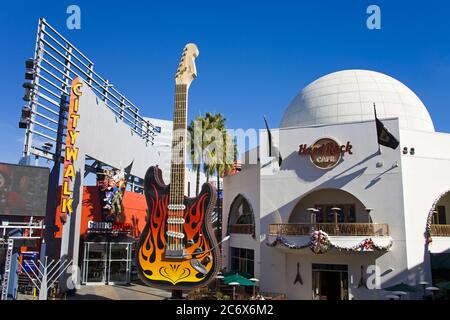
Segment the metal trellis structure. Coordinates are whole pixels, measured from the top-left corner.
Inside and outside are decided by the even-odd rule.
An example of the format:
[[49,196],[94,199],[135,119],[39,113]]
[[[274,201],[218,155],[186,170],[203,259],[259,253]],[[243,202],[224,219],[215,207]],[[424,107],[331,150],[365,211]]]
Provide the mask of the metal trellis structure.
[[84,54],[65,38],[43,18],[40,18],[38,27],[34,57],[26,62],[26,79],[31,81],[23,85],[26,90],[24,99],[27,103],[22,112],[23,117],[26,109],[26,122],[22,125],[26,128],[23,152],[24,157],[33,155],[55,161],[55,157],[62,157],[67,116],[67,107],[70,94],[70,82],[77,77],[81,77],[120,120],[129,126],[131,131],[143,139],[148,143],[153,144],[155,132],[153,125],[139,114],[139,108],[110,84],[108,80],[103,78],[94,71],[94,63],[90,60]]

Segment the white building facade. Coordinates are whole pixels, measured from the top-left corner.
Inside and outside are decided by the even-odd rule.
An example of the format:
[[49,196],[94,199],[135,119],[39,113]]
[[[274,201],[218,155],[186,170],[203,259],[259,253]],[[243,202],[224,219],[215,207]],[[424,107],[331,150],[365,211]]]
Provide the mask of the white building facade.
[[[223,233],[232,235],[230,239],[223,247],[223,261],[227,269],[241,272],[258,278],[261,292],[284,293],[288,299],[327,299],[331,300],[352,299],[383,299],[389,293],[382,289],[402,282],[420,290],[405,297],[411,299],[422,299],[423,293],[419,282],[426,281],[430,287],[440,281],[450,281],[450,205],[450,134],[436,132],[426,107],[410,89],[395,79],[376,72],[361,70],[349,70],[330,74],[315,81],[302,90],[288,107],[278,129],[272,129],[273,142],[279,150],[283,160],[279,167],[277,157],[269,157],[267,131],[261,131],[258,148],[249,152],[257,162],[244,164],[240,173],[224,178]],[[395,150],[384,146],[379,149],[373,103],[375,103],[378,117],[389,131],[401,143]]]

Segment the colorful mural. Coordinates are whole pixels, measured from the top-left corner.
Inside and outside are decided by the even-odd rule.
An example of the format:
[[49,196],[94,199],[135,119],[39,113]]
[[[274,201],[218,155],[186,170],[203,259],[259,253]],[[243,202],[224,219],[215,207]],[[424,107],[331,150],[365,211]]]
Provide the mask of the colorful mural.
[[102,208],[103,221],[112,222],[125,222],[125,216],[123,203],[123,199],[126,188],[126,179],[124,170],[109,170],[105,169],[97,174],[97,181],[100,192]]

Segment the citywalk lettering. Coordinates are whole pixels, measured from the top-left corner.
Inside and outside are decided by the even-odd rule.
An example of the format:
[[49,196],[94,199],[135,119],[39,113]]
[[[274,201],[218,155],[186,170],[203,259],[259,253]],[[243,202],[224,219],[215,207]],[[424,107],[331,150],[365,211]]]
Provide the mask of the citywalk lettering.
[[303,144],[299,145],[298,154],[302,156],[308,155],[312,163],[317,167],[321,169],[330,169],[337,165],[341,159],[343,154],[347,153],[351,156],[353,154],[352,149],[353,147],[349,141],[344,145],[340,145],[332,139],[328,138],[324,138],[317,141],[310,146]]
[[73,184],[76,176],[75,171],[74,164],[78,157],[79,148],[75,146],[79,133],[77,130],[78,122],[80,117],[79,113],[79,98],[82,94],[81,89],[83,84],[79,78],[78,78],[73,81],[71,88],[70,103],[69,107],[66,140],[66,145],[64,162],[63,181],[61,196],[61,208],[60,217],[63,223],[65,222],[68,214],[70,215],[73,211]]

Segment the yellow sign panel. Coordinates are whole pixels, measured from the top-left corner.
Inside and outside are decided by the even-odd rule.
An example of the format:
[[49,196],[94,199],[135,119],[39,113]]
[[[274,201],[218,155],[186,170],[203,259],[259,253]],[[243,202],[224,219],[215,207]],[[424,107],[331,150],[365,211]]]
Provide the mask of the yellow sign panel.
[[79,148],[75,146],[79,133],[76,129],[78,125],[78,121],[80,117],[78,113],[79,109],[79,98],[82,94],[81,87],[82,89],[83,84],[80,78],[76,78],[72,83],[71,89],[69,110],[68,115],[68,119],[66,139],[66,146],[64,164],[63,184],[61,194],[61,207],[60,218],[63,223],[67,220],[67,215],[73,213],[73,185],[75,174],[74,162],[77,160]]

